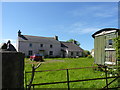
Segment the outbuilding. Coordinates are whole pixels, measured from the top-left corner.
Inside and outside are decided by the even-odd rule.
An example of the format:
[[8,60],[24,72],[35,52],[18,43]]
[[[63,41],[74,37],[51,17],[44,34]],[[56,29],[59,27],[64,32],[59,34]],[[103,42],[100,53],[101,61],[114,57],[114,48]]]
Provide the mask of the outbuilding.
[[112,28],[105,28],[103,29],[102,29],[94,33],[92,36],[94,39],[94,61],[95,59],[94,63],[100,65],[109,65],[107,64],[112,65],[116,65],[117,61],[116,55],[116,51],[114,47],[114,39],[120,35],[120,29]]

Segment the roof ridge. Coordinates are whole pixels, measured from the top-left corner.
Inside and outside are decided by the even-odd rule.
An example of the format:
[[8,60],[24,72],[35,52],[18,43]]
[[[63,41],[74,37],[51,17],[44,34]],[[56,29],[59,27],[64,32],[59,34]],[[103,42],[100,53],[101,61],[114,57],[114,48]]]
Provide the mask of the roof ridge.
[[60,41],[62,43],[72,43],[72,42]]
[[104,28],[102,29],[101,29],[97,31],[93,34],[92,35],[93,39],[94,38],[96,34],[101,33],[103,31],[109,31],[114,30],[119,31],[120,29],[114,28]]
[[39,36],[27,35],[22,35],[25,36],[34,37],[45,38],[50,38],[54,39],[54,37],[47,37]]

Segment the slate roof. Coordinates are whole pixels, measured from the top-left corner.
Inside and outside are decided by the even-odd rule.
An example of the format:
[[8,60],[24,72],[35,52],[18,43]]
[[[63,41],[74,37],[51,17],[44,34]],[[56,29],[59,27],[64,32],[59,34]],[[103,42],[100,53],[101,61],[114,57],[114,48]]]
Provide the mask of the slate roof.
[[67,50],[66,49],[69,51],[83,51],[83,49],[78,46],[77,45],[72,43],[73,42],[62,42],[61,40],[61,46],[63,50]]
[[36,36],[26,35],[22,35],[18,37],[18,40],[21,41],[34,42],[39,42],[48,43],[48,42],[52,44],[57,43],[61,43],[58,41],[54,39],[56,38],[52,37],[44,37]]
[[22,41],[25,42],[23,41],[27,42],[25,41],[30,42],[38,42],[42,43],[46,44],[44,43],[55,44],[61,44],[62,50],[66,50],[67,49],[69,51],[83,51],[83,49],[78,46],[77,45],[72,43],[73,42],[66,42],[55,40],[55,38],[53,37],[42,37],[38,36],[24,35],[20,35],[22,36],[18,36],[18,41]]

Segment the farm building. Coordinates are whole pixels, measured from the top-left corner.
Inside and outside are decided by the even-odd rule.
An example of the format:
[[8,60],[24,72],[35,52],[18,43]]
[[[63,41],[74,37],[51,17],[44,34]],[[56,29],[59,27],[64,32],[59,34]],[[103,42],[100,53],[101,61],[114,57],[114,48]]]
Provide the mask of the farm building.
[[58,36],[52,37],[43,37],[39,36],[25,35],[21,34],[20,30],[18,33],[17,47],[17,51],[19,51],[25,53],[26,56],[30,56],[34,54],[41,54],[42,56],[49,57],[82,57],[83,55],[84,50],[78,46],[76,45],[75,41],[73,42],[68,42],[70,43],[61,41],[58,40]]
[[90,53],[92,56],[93,58],[94,56],[94,49],[92,49]]
[[108,64],[112,65],[116,65],[117,60],[116,59],[116,50],[114,48],[114,42],[113,38],[114,39],[120,35],[120,29],[112,28],[104,28],[106,29],[102,29],[94,33],[92,36],[94,39],[94,54],[95,64],[102,65],[108,65]]
[[79,57],[83,56],[83,54],[84,50],[80,47],[77,45],[76,46],[76,41],[71,42],[73,43],[69,42],[65,42],[61,41],[61,53],[62,57]]

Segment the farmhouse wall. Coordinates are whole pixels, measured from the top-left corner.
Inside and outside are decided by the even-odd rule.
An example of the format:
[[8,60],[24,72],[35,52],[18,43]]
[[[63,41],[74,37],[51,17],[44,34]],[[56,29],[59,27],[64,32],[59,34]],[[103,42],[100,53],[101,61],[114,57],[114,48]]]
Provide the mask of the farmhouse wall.
[[[73,57],[82,56],[82,50],[81,52],[79,51],[80,52],[76,51],[69,51],[68,53],[68,57]],[[71,54],[72,52],[72,56]],[[77,55],[77,53],[78,53],[78,54]]]
[[[27,57],[29,55],[28,51],[31,50],[33,51],[33,54],[39,53],[40,50],[43,50],[44,52],[44,56],[47,55],[49,55],[49,52],[52,51],[53,51],[53,56],[60,56],[61,47],[59,42],[58,42],[54,44],[51,42],[41,42],[43,41],[39,42],[31,42],[24,41],[20,41],[19,44],[20,45],[18,50],[21,52],[24,52]],[[32,44],[32,47],[29,47],[30,42]],[[40,47],[40,44],[43,44],[43,47]],[[52,45],[52,48],[50,48],[50,45]]]

